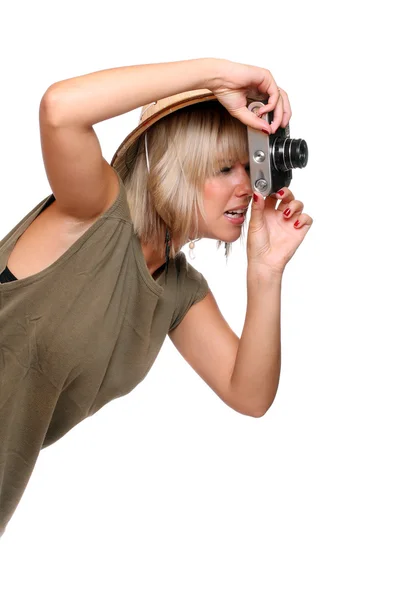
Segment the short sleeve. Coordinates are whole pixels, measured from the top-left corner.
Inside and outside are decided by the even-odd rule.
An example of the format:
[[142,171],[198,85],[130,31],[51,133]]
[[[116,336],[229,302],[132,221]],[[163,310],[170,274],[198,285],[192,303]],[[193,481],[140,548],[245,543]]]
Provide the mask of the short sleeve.
[[203,299],[209,291],[209,287],[205,277],[190,264],[187,261],[186,256],[183,252],[179,252],[175,259],[175,264],[179,273],[177,291],[176,305],[169,330],[171,331],[180,324],[184,317],[192,306]]

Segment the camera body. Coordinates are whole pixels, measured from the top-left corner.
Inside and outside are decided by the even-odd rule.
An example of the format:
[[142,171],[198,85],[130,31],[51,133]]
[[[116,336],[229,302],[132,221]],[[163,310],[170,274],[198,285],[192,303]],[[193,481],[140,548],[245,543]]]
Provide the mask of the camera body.
[[[269,135],[248,126],[248,136],[250,173],[252,189],[263,196],[264,198],[276,192],[283,187],[288,187],[292,179],[292,169],[306,167],[308,160],[308,148],[304,139],[291,139],[289,125],[284,128],[280,127],[275,134]],[[257,114],[259,108],[267,104],[269,100],[261,101],[255,100],[248,103],[248,109]],[[273,110],[260,117],[269,123],[273,122]]]

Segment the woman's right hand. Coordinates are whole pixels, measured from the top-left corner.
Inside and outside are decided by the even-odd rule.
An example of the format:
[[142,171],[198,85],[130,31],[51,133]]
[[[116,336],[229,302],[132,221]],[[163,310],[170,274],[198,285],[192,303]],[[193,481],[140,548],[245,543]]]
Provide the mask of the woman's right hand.
[[[259,67],[234,62],[221,59],[220,64],[219,76],[208,83],[207,87],[214,93],[218,100],[228,111],[231,115],[238,119],[246,125],[259,130],[266,129],[268,133],[275,133],[279,127],[286,127],[292,115],[291,109],[287,94],[283,89],[278,87],[270,71]],[[247,109],[248,97],[256,99],[265,99],[269,96],[268,103],[258,111],[258,115]],[[272,124],[260,118],[263,114],[274,110],[274,119]]]

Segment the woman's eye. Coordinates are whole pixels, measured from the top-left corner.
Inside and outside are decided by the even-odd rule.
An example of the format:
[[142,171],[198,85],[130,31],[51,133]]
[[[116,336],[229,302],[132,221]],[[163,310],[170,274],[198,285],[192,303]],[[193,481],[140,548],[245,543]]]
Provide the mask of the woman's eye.
[[[232,169],[232,167],[225,167],[220,170],[221,173],[229,173]],[[250,169],[250,164],[248,163],[245,165],[244,166],[246,171],[249,171]]]

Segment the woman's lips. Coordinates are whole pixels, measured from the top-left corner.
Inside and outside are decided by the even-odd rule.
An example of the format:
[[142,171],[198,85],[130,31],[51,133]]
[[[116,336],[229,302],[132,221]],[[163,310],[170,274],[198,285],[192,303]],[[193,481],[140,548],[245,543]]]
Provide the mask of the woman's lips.
[[226,218],[234,224],[243,224],[243,223],[245,219],[245,213],[244,213],[241,215],[237,215],[236,217],[233,215],[231,215],[224,213],[224,217]]

